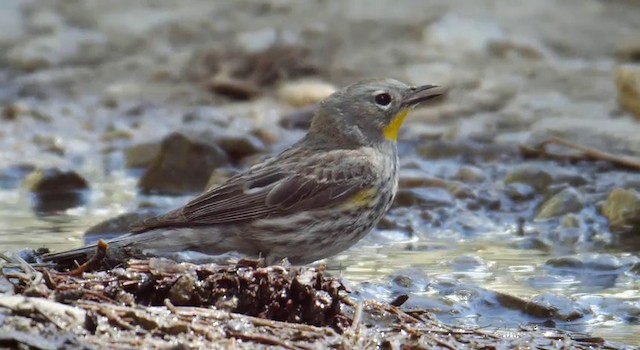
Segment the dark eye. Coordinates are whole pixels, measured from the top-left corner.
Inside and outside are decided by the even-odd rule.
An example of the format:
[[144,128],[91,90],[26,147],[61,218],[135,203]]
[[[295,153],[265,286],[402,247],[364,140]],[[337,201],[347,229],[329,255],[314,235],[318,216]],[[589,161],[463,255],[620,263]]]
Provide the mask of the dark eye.
[[376,104],[380,105],[381,106],[387,106],[391,103],[392,97],[387,93],[380,93],[376,95],[375,95],[374,99]]

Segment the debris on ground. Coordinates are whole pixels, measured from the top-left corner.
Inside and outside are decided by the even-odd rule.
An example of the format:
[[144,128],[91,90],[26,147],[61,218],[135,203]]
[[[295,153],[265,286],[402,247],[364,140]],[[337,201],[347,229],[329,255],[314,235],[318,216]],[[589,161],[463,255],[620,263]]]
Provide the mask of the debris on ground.
[[3,266],[0,284],[14,287],[0,295],[0,347],[27,347],[36,349],[75,348],[104,348],[106,343],[112,348],[128,349],[139,348],[262,348],[271,347],[289,349],[413,348],[452,349],[520,348],[625,349],[600,338],[553,329],[523,327],[517,330],[458,328],[441,323],[426,311],[400,309],[405,297],[400,297],[390,304],[377,301],[354,300],[340,280],[327,275],[323,267],[293,267],[286,264],[265,267],[262,260],[241,260],[231,265],[177,263],[169,259],[153,258],[146,260],[129,260],[127,265],[107,270],[77,274],[41,267],[36,269],[23,261]]

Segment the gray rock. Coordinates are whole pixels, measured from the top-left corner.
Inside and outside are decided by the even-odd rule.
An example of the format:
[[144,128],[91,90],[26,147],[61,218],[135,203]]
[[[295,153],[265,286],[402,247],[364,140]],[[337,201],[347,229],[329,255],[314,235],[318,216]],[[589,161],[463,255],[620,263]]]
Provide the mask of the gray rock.
[[535,197],[536,192],[534,187],[527,184],[517,182],[509,184],[506,188],[506,193],[512,200],[517,201],[522,201],[529,200]]
[[538,192],[542,192],[551,184],[553,179],[551,174],[546,171],[541,169],[538,167],[529,165],[525,165],[513,169],[505,175],[504,184],[519,183],[523,183],[532,186]]
[[450,193],[446,190],[441,188],[416,188],[414,189],[402,189],[398,191],[394,203],[394,207],[400,207],[419,206],[420,208],[429,209],[452,206],[454,200]]
[[87,229],[84,234],[85,244],[89,244],[93,243],[99,239],[109,239],[129,232],[130,228],[135,224],[139,223],[143,220],[161,213],[156,210],[146,210],[139,212],[125,213],[103,221]]
[[130,169],[143,168],[148,168],[152,163],[157,156],[161,149],[161,144],[156,142],[152,142],[150,143],[145,143],[133,145],[128,147],[124,149],[125,163],[126,167]]
[[570,213],[574,213],[580,211],[584,206],[584,198],[582,194],[574,188],[568,187],[550,198],[540,207],[536,216],[535,220],[546,220],[564,215]]
[[624,65],[626,66],[621,66],[616,69],[616,85],[618,89],[618,96],[620,104],[630,112],[634,114],[636,118],[640,118],[640,65]]
[[226,153],[219,147],[211,142],[193,139],[179,133],[174,133],[167,136],[162,142],[160,151],[156,156],[147,170],[138,183],[138,187],[145,193],[154,193],[170,195],[180,195],[199,192],[204,189],[213,170],[217,168],[228,164]]
[[73,192],[89,189],[89,183],[80,175],[73,171],[63,171],[57,168],[49,168],[51,169],[37,170],[28,175],[25,181],[25,185],[31,192],[39,194],[51,194]]
[[265,150],[265,146],[261,140],[252,135],[222,135],[216,138],[216,142],[228,155],[230,160],[234,162],[240,161],[241,159],[261,153]]
[[462,166],[458,171],[454,177],[454,179],[458,180],[465,183],[480,183],[485,181],[487,177],[483,170],[477,167],[473,166]]
[[49,168],[51,169],[37,170],[28,175],[24,181],[24,186],[30,190],[34,195],[34,200],[32,201],[33,209],[39,213],[48,213],[62,211],[83,205],[86,200],[85,194],[89,187],[88,181],[74,171],[62,171],[56,168]]
[[609,221],[609,226],[612,232],[625,233],[640,228],[640,193],[634,190],[630,190],[619,188],[617,188],[611,191],[602,209],[602,213]]

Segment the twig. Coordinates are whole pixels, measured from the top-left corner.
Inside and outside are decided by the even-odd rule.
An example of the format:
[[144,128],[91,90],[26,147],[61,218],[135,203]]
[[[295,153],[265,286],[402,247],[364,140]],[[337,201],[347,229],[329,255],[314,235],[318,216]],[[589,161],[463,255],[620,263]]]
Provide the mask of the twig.
[[[616,165],[637,170],[640,170],[640,159],[629,156],[615,154],[572,142],[562,138],[552,137],[533,146],[527,145],[521,145],[520,148],[523,153],[528,156],[544,156],[557,159],[570,160],[574,161],[579,160],[591,159],[598,160],[607,161]],[[580,156],[576,155],[561,155],[548,152],[545,147],[550,144],[556,144],[580,151],[584,154]]]
[[97,267],[100,263],[106,256],[106,252],[109,247],[108,243],[102,239],[97,242],[96,248],[96,254],[91,257],[88,261],[81,265],[77,268],[67,273],[72,276],[81,276],[85,272],[89,271]]

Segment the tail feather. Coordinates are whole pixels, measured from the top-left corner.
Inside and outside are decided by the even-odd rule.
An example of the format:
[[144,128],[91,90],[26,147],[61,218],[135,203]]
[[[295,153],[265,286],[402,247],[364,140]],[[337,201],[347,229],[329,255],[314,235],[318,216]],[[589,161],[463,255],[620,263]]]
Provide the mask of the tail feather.
[[53,262],[58,264],[63,263],[71,263],[75,261],[79,263],[85,262],[95,253],[97,245],[93,244],[88,246],[83,247],[60,252],[47,253],[41,256],[41,259],[46,262]]
[[[97,252],[97,244],[92,244],[87,246],[59,252],[47,253],[41,256],[42,261],[47,262],[52,262],[59,266],[70,266],[75,263],[82,264],[91,258]],[[131,243],[131,234],[125,234],[127,235],[120,236],[106,242],[109,244],[108,254],[112,256],[118,255],[124,253],[122,248],[126,247],[127,245]]]

